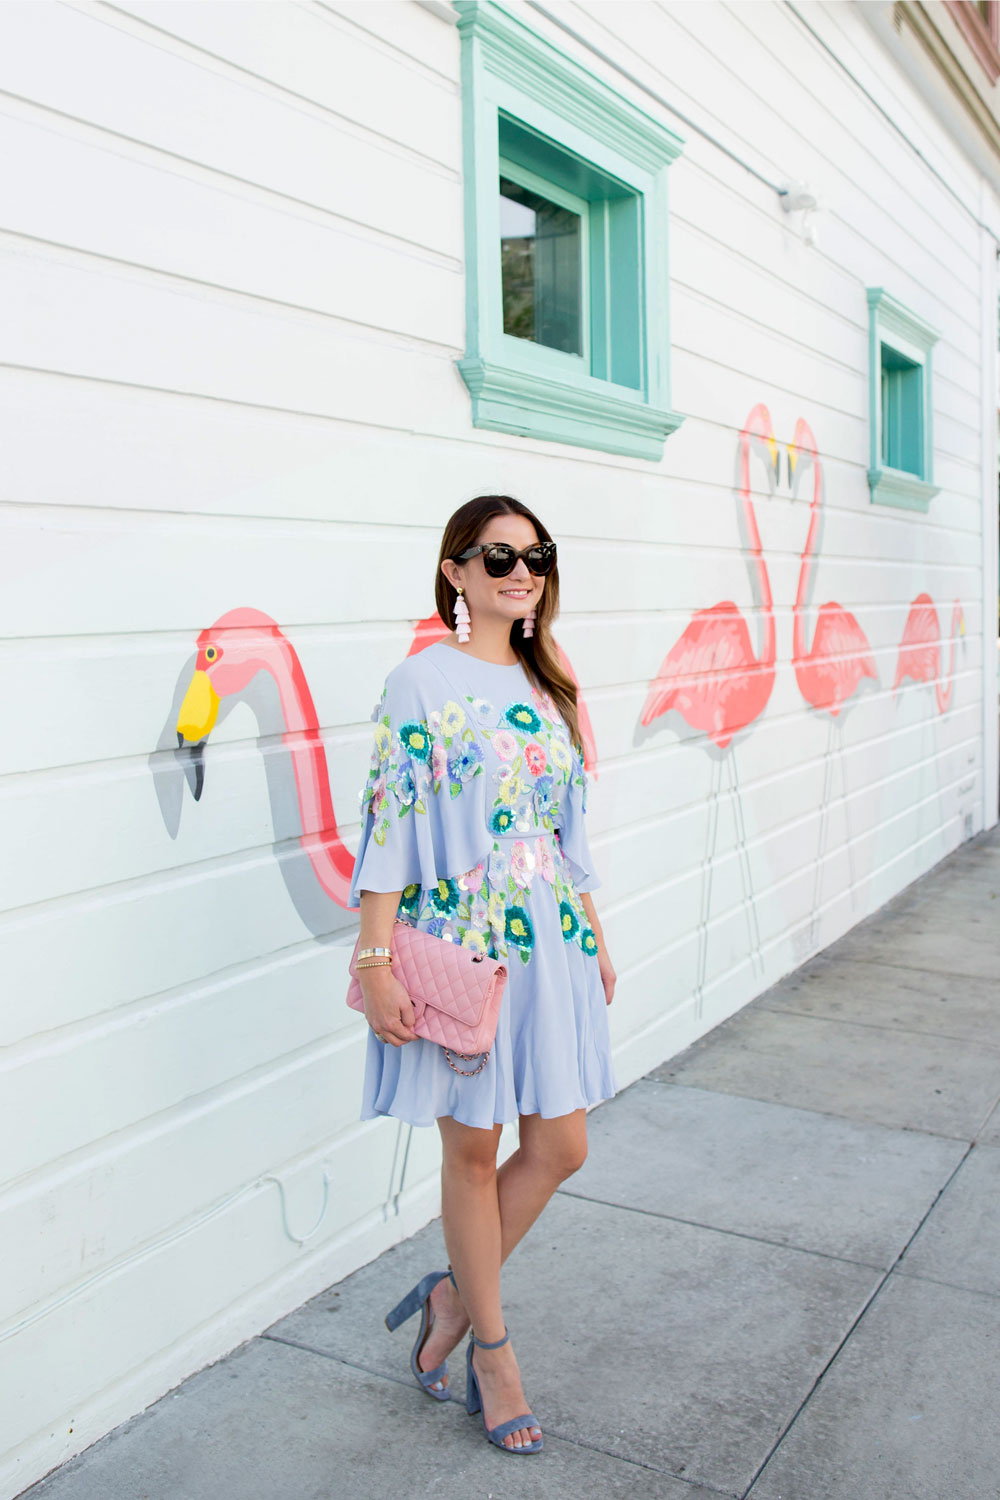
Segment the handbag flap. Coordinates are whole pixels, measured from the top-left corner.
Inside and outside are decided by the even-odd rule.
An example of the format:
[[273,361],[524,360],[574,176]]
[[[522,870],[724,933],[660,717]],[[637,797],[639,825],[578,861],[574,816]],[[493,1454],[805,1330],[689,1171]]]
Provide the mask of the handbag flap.
[[[392,947],[394,971],[415,1007],[439,1011],[462,1025],[475,1029],[481,1024],[497,975],[506,976],[506,968],[499,960],[486,957],[477,958],[473,950],[431,935],[398,920],[393,928]],[[349,973],[357,979],[356,963],[360,940],[359,935],[349,967]]]

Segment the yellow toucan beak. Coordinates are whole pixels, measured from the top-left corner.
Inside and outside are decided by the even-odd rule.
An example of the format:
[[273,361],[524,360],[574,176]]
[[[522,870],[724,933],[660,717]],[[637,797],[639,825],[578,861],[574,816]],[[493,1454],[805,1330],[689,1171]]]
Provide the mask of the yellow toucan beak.
[[787,446],[787,458],[789,477],[790,482],[798,461],[798,451],[794,442],[790,442]]
[[780,453],[777,442],[772,433],[766,440],[775,476],[775,482],[780,484]]
[[195,743],[202,741],[208,736],[216,722],[220,700],[205,670],[195,670],[179,711],[176,728],[180,744],[184,741]]

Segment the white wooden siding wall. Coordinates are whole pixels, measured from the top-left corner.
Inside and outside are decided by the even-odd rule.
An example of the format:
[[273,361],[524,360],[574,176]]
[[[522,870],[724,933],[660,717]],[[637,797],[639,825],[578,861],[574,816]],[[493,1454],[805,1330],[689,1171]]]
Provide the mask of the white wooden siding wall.
[[[693,131],[671,176],[674,405],[689,416],[659,466],[474,431],[453,359],[464,349],[458,33],[419,4],[81,3],[0,6],[4,591],[3,617],[4,962],[0,1323],[0,1493],[12,1494],[195,1369],[416,1227],[436,1211],[436,1136],[415,1131],[401,1196],[401,1128],[357,1124],[364,1027],[342,1003],[355,919],[320,897],[296,850],[295,806],[271,805],[265,764],[283,728],[275,695],[259,684],[212,731],[204,796],[194,804],[171,753],[197,633],[236,605],[266,610],[294,643],[323,723],[336,813],[353,849],[373,704],[384,674],[408,649],[412,622],[430,611],[439,528],[456,504],[481,489],[507,489],[534,504],[561,542],[564,610],[558,633],[584,684],[600,758],[588,822],[603,884],[596,901],[621,981],[611,1016],[622,1084],[671,1054],[805,958],[828,724],[803,707],[791,670],[791,610],[809,502],[754,484],[778,619],[778,678],[765,715],[737,752],[767,979],[752,974],[730,814],[720,815],[704,1015],[690,1013],[710,761],[675,722],[636,737],[648,681],[695,609],[726,598],[753,605],[734,496],[736,433],[757,400],[768,403],[782,445],[806,415],[825,458],[828,510],[813,600],[836,599],[857,614],[874,645],[881,682],[847,717],[845,745],[856,887],[850,894],[842,804],[831,815],[818,946],[826,944],[941,857],[983,819],[981,313],[977,227],[784,6],[558,5],[560,16],[772,176],[808,175],[827,201],[820,247],[807,249],[785,223],[773,193]],[[868,505],[866,284],[882,284],[943,330],[935,355],[936,498],[927,518]],[[825,35],[971,205],[979,179],[846,6],[809,9]],[[927,689],[888,692],[909,600],[929,590],[946,623],[957,595],[967,618],[951,712],[938,720]],[[586,62],[587,54],[534,12],[532,22]]]

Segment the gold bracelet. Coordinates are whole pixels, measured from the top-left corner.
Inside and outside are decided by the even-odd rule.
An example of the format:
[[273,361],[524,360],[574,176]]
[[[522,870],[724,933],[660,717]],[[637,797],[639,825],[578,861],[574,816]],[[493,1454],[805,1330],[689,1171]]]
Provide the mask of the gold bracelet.
[[364,958],[372,956],[391,956],[392,949],[388,947],[369,947],[358,950],[358,958]]
[[391,960],[387,959],[372,960],[360,961],[356,963],[355,968],[359,969],[375,967],[392,967]]

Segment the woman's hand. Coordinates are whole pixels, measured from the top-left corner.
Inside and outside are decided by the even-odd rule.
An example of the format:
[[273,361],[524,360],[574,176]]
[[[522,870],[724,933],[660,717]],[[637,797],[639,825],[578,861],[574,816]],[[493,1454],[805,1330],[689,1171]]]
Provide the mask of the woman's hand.
[[415,1018],[414,1007],[402,983],[393,975],[390,967],[376,967],[359,974],[366,1018],[374,1033],[387,1043],[397,1047],[418,1038],[412,1026]]
[[604,986],[607,1006],[611,1004],[613,998],[616,981],[616,972],[612,964],[603,940],[599,940],[597,957],[600,975]]
[[616,983],[616,974],[605,945],[601,925],[596,912],[591,893],[580,893],[582,903],[597,943],[597,952],[599,972],[605,989],[606,1005],[611,1005]]

